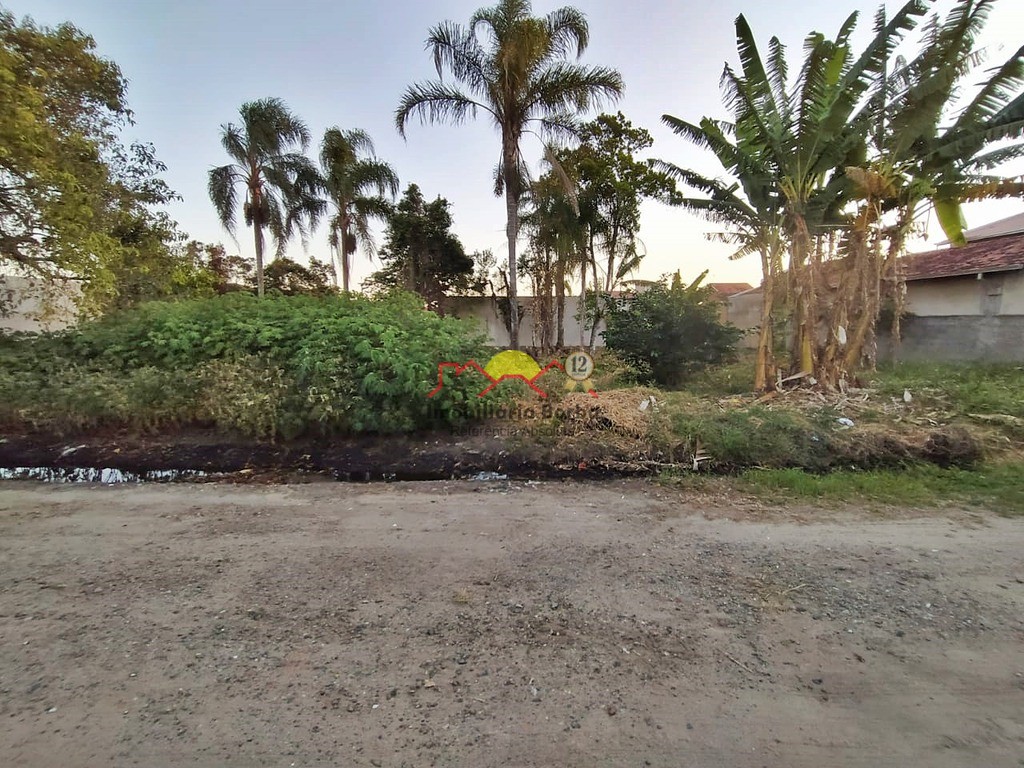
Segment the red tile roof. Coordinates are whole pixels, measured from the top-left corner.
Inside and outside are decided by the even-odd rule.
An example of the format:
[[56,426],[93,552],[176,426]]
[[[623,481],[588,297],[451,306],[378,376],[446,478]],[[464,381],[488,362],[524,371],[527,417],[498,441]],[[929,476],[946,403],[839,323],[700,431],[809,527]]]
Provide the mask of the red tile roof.
[[907,256],[904,261],[905,276],[908,281],[1017,270],[1024,269],[1024,233],[971,242],[964,246],[941,249]]
[[748,283],[709,283],[710,287],[714,289],[719,295],[726,297],[752,289],[754,287]]

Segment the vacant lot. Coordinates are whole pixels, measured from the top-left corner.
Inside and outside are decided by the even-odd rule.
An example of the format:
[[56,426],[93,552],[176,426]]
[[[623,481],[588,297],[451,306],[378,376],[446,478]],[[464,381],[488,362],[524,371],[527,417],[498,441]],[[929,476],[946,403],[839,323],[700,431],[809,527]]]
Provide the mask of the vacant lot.
[[757,766],[1022,766],[1024,749],[1024,521],[954,514],[876,519],[855,511],[825,514],[808,509],[771,513],[689,500],[646,483],[593,484],[500,482],[355,486],[323,483],[273,487],[206,485],[119,487],[9,485],[0,486],[0,709],[4,763],[21,766],[178,765],[217,766]]

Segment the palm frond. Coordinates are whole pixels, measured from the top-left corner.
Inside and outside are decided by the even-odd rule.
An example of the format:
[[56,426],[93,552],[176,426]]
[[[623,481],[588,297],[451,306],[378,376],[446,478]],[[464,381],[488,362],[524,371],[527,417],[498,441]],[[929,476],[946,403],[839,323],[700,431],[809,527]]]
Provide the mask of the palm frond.
[[249,148],[242,130],[234,124],[229,123],[221,126],[221,143],[224,149],[233,160],[241,165],[246,165],[249,161]]
[[567,6],[551,12],[546,18],[548,35],[550,39],[553,56],[560,58],[566,58],[575,52],[575,57],[579,58],[586,49],[589,43],[589,29],[584,14],[575,8]]
[[621,75],[615,70],[604,67],[587,67],[561,62],[545,68],[532,83],[530,97],[524,106],[524,112],[529,118],[538,113],[560,112],[584,112],[596,105],[619,98],[623,93],[624,85]]
[[462,124],[467,118],[476,116],[479,109],[495,116],[495,112],[489,107],[474,100],[456,88],[437,81],[429,81],[424,83],[410,86],[403,96],[395,115],[395,122],[398,132],[404,137],[407,123],[414,116],[419,116],[421,123],[432,122],[450,122],[454,124]]
[[446,70],[450,72],[456,81],[463,83],[474,93],[482,95],[486,91],[487,79],[485,52],[481,47],[472,31],[452,22],[444,22],[432,28],[428,34],[427,47],[431,52],[438,77],[443,78]]
[[237,170],[235,165],[226,165],[209,170],[208,187],[208,192],[223,227],[233,236],[235,231],[235,216],[237,208],[237,190],[236,186]]

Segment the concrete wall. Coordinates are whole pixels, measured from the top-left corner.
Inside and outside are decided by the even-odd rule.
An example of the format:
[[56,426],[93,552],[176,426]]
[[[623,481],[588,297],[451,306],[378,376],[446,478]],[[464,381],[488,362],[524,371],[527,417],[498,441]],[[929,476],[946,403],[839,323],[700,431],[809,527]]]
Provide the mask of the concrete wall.
[[[1024,362],[1024,315],[1002,316],[955,316],[907,317],[902,324],[902,339],[894,358],[903,361],[937,362],[942,361],[959,362]],[[879,359],[890,360],[894,357],[888,335],[881,334],[879,340]]]
[[[903,339],[896,355],[900,360],[927,361],[961,361],[1024,362],[1024,271],[986,274],[980,281],[976,275],[932,280],[911,281],[907,286],[907,311],[912,314],[902,322]],[[760,291],[733,295],[723,308],[722,318],[742,329],[755,329],[760,323]],[[883,330],[878,339],[879,359],[892,359],[893,354],[887,333]],[[756,348],[757,335],[749,332],[741,341],[741,346]]]
[[81,292],[79,281],[67,281],[54,285],[35,278],[0,274],[0,332],[36,332],[61,330],[74,324],[77,318],[75,303]]
[[758,341],[758,335],[755,331],[760,325],[762,301],[762,293],[760,289],[737,294],[729,297],[722,305],[721,321],[730,323],[747,332],[740,340],[739,347],[744,348],[756,349]]
[[907,308],[911,315],[902,322],[902,341],[894,353],[887,337],[879,339],[879,354],[880,358],[914,361],[959,361],[1024,362],[1024,272],[989,273],[980,279],[975,275],[962,277],[909,282],[907,292]]
[[[491,344],[498,347],[508,347],[510,343],[509,335],[498,312],[497,302],[489,297],[454,297],[449,300],[449,314],[462,318],[471,318],[477,320],[487,331]],[[589,328],[584,330],[581,338],[581,327],[576,318],[580,301],[579,297],[567,296],[565,302],[564,339],[566,346],[572,347],[589,344],[590,336]],[[532,297],[519,297],[519,303],[524,309],[520,326],[520,343],[524,346],[539,346],[538,329],[535,322],[534,309],[534,301]],[[600,333],[604,328],[603,322],[598,325],[598,334],[596,338],[596,346],[600,347],[605,345]]]

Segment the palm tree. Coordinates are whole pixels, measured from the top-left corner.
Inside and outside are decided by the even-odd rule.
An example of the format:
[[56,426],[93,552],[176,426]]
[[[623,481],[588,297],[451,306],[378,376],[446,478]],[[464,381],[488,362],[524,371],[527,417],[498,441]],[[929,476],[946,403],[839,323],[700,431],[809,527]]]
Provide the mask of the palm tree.
[[[589,30],[583,13],[566,6],[540,18],[533,16],[530,0],[500,0],[496,6],[476,11],[467,28],[449,21],[431,28],[427,40],[439,79],[410,86],[403,96],[396,112],[396,128],[403,137],[410,118],[417,114],[422,121],[461,123],[483,111],[490,116],[501,135],[501,154],[495,178],[495,193],[506,197],[511,346],[518,349],[518,312],[516,278],[516,243],[519,231],[519,206],[527,175],[520,144],[523,135],[535,126],[543,139],[575,137],[579,129],[577,116],[603,100],[619,98],[624,88],[620,74],[610,68],[581,66],[568,60],[573,52],[580,57],[589,43]],[[442,81],[446,69],[461,88]]]
[[302,152],[308,147],[310,136],[306,126],[279,98],[268,98],[243,104],[240,109],[241,125],[225,124],[221,130],[221,143],[233,163],[209,170],[208,191],[222,224],[234,236],[240,186],[244,189],[243,218],[254,230],[258,295],[264,296],[264,230],[269,230],[275,242],[277,256],[281,255],[294,228],[305,234],[304,220],[315,223],[315,192],[319,184],[315,167]]
[[[373,143],[368,134],[358,129],[344,130],[334,127],[327,130],[322,141],[320,159],[325,190],[334,210],[329,223],[329,244],[336,251],[341,274],[343,292],[349,292],[350,276],[350,259],[360,242],[371,257],[375,249],[368,223],[371,218],[384,219],[390,211],[390,204],[386,197],[395,198],[399,187],[398,176],[390,165],[375,158]],[[360,157],[364,152],[370,157]]]

